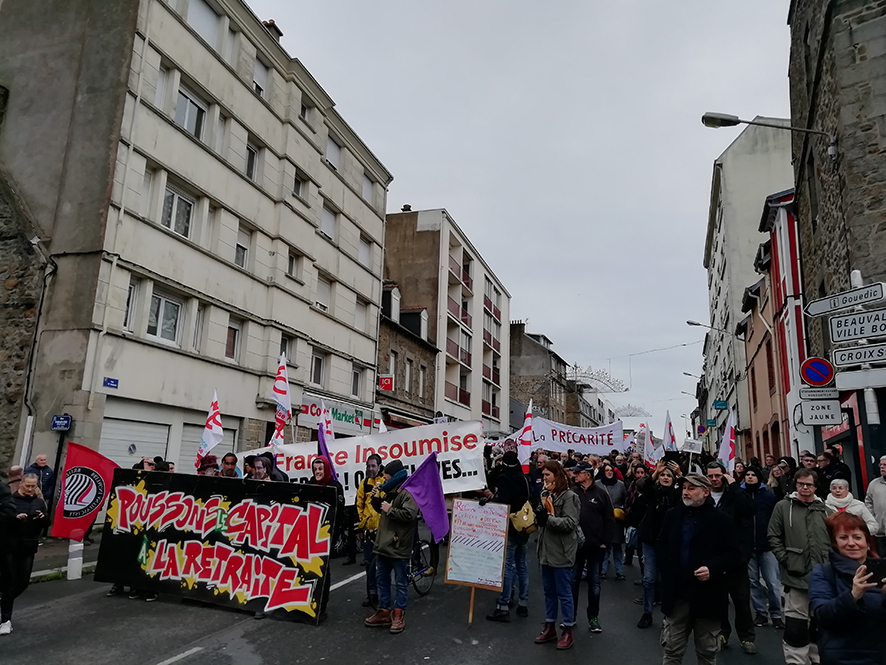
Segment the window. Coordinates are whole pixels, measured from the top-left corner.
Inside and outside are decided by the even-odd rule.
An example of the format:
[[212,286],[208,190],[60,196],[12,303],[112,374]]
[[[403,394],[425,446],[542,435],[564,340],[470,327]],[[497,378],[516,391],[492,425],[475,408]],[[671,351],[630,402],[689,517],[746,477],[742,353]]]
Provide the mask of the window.
[[756,375],[755,368],[751,368],[749,377],[750,379],[751,389],[752,407],[756,412],[758,404],[757,394],[756,379]]
[[327,279],[322,277],[318,277],[317,284],[317,291],[315,301],[315,305],[320,309],[325,312],[329,310],[331,304],[332,286],[331,282]]
[[367,305],[358,299],[355,306],[355,328],[362,332],[367,332]]
[[426,367],[422,365],[419,369],[419,374],[418,397],[423,400],[425,396]]
[[215,48],[218,35],[219,16],[215,11],[205,0],[189,0],[187,22],[206,42]]
[[339,168],[341,147],[330,135],[327,140],[327,148],[326,161],[332,166],[337,169]]
[[266,96],[265,92],[268,88],[268,80],[269,68],[260,60],[257,57],[254,64],[253,87],[254,92],[260,97],[264,98]]
[[322,211],[320,231],[330,239],[334,241],[337,225],[337,213],[329,208],[325,206]]
[[195,352],[199,352],[202,346],[203,327],[205,312],[204,306],[198,305],[196,312],[194,326],[193,345],[193,349]]
[[137,305],[139,284],[137,280],[131,278],[128,290],[125,309],[123,328],[130,332],[134,330],[134,326],[135,310]]
[[181,310],[182,312],[182,303],[159,293],[152,294],[152,299],[146,335],[178,344]]
[[392,390],[394,390],[396,385],[397,361],[397,353],[394,351],[390,351],[389,356],[388,374],[392,377]]
[[308,180],[301,171],[296,171],[293,183],[293,195],[305,199],[307,198],[308,190]]
[[258,178],[258,170],[259,158],[261,149],[254,143],[248,141],[246,148],[246,152],[245,175],[255,182]]
[[298,254],[290,251],[288,256],[287,269],[287,274],[292,277],[300,280],[301,268],[301,256]]
[[162,225],[180,235],[184,237],[189,237],[190,226],[195,202],[191,199],[180,192],[172,188],[167,188],[165,194],[162,219]]
[[413,362],[411,359],[407,359],[405,363],[404,390],[406,394],[410,394],[412,391],[412,378]]
[[303,102],[302,101],[300,108],[299,117],[306,122],[308,121],[310,113],[310,106]]
[[238,231],[238,239],[235,248],[235,264],[242,268],[246,268],[248,259],[249,249],[251,245],[252,235],[252,231],[241,224]]
[[169,70],[165,67],[161,66],[159,70],[158,78],[155,93],[155,105],[158,109],[165,110],[167,91],[169,76]]
[[292,338],[285,335],[281,336],[280,350],[280,354],[284,356],[289,360],[292,358],[292,350],[294,349],[293,342]]
[[154,182],[156,174],[155,170],[150,168],[146,168],[144,178],[143,177],[142,190],[140,196],[140,210],[142,215],[147,218],[150,217],[151,209],[151,202],[154,186]]
[[775,388],[776,382],[772,343],[771,339],[766,341],[766,357],[768,381],[768,386],[771,392]]
[[362,237],[359,239],[359,248],[358,259],[361,264],[367,267],[371,267],[371,259],[372,247],[370,241]]
[[374,205],[374,183],[371,178],[364,174],[363,178],[362,187],[362,195],[365,201],[369,203],[370,205]]
[[496,308],[500,308],[501,304],[501,294],[497,288],[493,288],[494,294],[493,303]]
[[361,398],[362,374],[362,370],[354,369],[352,373],[352,377],[351,394],[354,397]]
[[206,109],[206,104],[200,100],[197,95],[184,88],[179,89],[175,112],[175,122],[181,127],[198,139],[202,139],[202,133],[205,119]]
[[311,365],[310,382],[318,386],[323,386],[325,358],[323,355],[315,352],[312,356]]
[[239,359],[239,350],[242,325],[239,321],[231,318],[228,325],[227,331],[225,351],[225,358],[236,361]]

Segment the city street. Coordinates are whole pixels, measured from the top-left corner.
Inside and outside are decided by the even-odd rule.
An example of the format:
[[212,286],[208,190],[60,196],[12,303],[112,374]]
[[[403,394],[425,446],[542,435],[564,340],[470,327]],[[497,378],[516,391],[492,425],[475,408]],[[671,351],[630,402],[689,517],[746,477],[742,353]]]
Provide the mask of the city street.
[[[405,633],[391,636],[386,630],[365,628],[361,622],[368,612],[360,606],[365,590],[363,576],[332,590],[328,620],[319,627],[269,619],[260,622],[241,612],[164,597],[152,604],[123,597],[105,598],[108,586],[85,579],[77,582],[57,581],[32,585],[17,604],[12,635],[3,639],[3,653],[14,654],[17,663],[77,664],[132,663],[156,665],[203,663],[249,665],[280,663],[482,663],[492,665],[538,664],[540,656],[572,664],[600,658],[618,665],[657,663],[662,655],[658,642],[661,615],[656,611],[654,627],[644,631],[634,627],[641,611],[632,601],[640,590],[632,582],[639,574],[638,565],[626,568],[627,582],[604,581],[603,589],[602,634],[591,635],[583,625],[576,630],[576,645],[570,652],[556,652],[554,645],[537,646],[531,642],[540,628],[542,602],[539,578],[533,565],[529,619],[512,618],[510,624],[493,624],[483,618],[494,602],[494,593],[478,590],[474,626],[466,626],[470,589],[443,584],[440,574],[429,596],[420,599],[411,588]],[[735,638],[717,660],[723,664],[753,663],[757,665],[783,663],[778,632],[770,628],[758,629],[758,656],[746,656],[739,651]],[[333,561],[334,581],[341,583],[362,570]],[[696,663],[694,653],[689,652],[684,662]]]

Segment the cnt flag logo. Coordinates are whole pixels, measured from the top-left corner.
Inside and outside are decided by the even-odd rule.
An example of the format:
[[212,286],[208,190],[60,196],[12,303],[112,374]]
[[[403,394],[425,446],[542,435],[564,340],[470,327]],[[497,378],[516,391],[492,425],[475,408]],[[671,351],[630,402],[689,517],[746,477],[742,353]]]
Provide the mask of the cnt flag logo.
[[67,470],[65,476],[64,505],[64,517],[69,519],[82,517],[89,514],[101,505],[105,492],[105,484],[100,474],[88,467],[76,466]]

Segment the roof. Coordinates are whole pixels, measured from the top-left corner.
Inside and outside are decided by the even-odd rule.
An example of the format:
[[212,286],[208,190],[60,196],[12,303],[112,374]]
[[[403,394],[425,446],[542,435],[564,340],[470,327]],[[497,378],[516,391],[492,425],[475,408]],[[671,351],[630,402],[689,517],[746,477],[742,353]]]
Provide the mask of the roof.
[[770,239],[759,245],[756,256],[755,255],[754,266],[756,271],[761,274],[768,271],[771,265],[772,256],[771,251],[771,239]]
[[795,190],[793,188],[767,196],[765,201],[760,223],[758,229],[761,232],[770,232],[777,212],[780,208],[787,207],[792,208],[795,201]]
[[758,281],[745,289],[742,299],[742,312],[746,313],[754,309],[765,278],[761,277]]

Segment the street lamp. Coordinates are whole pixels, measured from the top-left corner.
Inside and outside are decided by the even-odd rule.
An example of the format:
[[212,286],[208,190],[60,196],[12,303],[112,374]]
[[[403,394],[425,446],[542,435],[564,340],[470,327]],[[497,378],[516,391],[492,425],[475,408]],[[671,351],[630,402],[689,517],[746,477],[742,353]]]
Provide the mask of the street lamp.
[[823,136],[827,138],[829,142],[827,153],[832,160],[836,160],[837,155],[836,144],[836,136],[825,131],[809,129],[779,124],[753,120],[744,120],[735,115],[711,112],[707,112],[701,118],[702,123],[709,128],[733,127],[742,124],[753,125],[786,130],[799,133],[803,133]]
[[686,391],[680,391],[681,393],[689,396],[693,398],[696,398],[696,395],[692,393],[690,393]]
[[683,372],[683,375],[701,380],[702,378],[701,376],[695,375],[687,372]]
[[691,320],[686,321],[687,326],[708,328],[708,329],[725,333],[733,336],[739,339],[744,339],[738,336],[737,334],[726,329],[716,327],[705,324],[695,321]]

